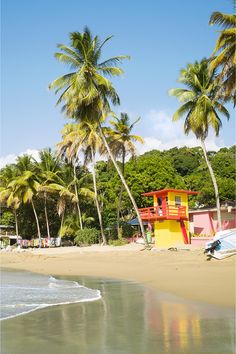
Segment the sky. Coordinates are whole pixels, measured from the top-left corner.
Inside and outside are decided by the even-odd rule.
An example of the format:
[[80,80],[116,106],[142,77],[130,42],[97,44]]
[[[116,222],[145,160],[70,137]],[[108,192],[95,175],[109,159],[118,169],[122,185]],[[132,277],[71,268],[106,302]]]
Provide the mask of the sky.
[[[168,89],[180,86],[177,82],[180,69],[186,67],[187,64],[211,55],[217,38],[219,27],[207,25],[212,11],[232,13],[232,0],[171,0],[167,1],[155,0],[122,0],[114,2],[104,0],[100,1],[62,0],[1,0],[1,132],[0,167],[15,160],[16,156],[28,153],[37,156],[37,152],[41,149],[50,147],[55,148],[55,144],[60,141],[60,131],[68,121],[61,112],[59,107],[55,107],[56,99],[54,92],[48,90],[49,83],[59,76],[69,72],[69,68],[54,58],[58,43],[69,45],[69,33],[75,31],[83,32],[84,26],[88,26],[94,35],[98,35],[102,40],[111,35],[114,36],[104,48],[103,59],[118,55],[130,55],[131,59],[123,63],[124,76],[112,80],[121,100],[121,105],[114,108],[116,113],[125,112],[129,114],[131,121],[140,116],[140,122],[135,126],[134,133],[143,136],[145,144],[138,147],[139,153],[154,149],[168,149],[175,146],[199,146],[198,142],[193,135],[185,136],[183,130],[183,121],[172,123],[172,115],[179,106],[177,99],[168,95]],[[208,149],[215,150],[235,144],[235,116],[232,106],[228,105],[231,116],[229,122],[222,116],[223,126],[219,138],[215,138],[213,132],[208,133],[207,145]]]

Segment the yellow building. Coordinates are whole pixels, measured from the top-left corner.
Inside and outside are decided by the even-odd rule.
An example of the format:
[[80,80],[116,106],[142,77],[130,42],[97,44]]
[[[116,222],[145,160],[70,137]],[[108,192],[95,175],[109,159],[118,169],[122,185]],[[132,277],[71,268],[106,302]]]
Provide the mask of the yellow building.
[[185,190],[165,189],[142,194],[145,196],[153,196],[153,207],[139,209],[141,219],[147,221],[154,226],[155,244],[156,247],[176,247],[180,245],[190,243],[189,236],[188,206],[188,195],[195,195],[199,193]]

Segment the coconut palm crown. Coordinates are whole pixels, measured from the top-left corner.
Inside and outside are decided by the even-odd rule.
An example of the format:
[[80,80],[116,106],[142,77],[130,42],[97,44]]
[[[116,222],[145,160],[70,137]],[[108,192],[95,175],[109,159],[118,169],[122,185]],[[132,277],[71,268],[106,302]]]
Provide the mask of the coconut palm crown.
[[178,121],[183,116],[185,116],[184,131],[187,135],[191,131],[195,134],[196,138],[200,140],[205,158],[212,180],[214,186],[216,201],[218,225],[220,230],[222,229],[219,194],[216,179],[214,173],[207,155],[205,144],[204,142],[208,135],[209,129],[212,128],[215,132],[216,136],[218,136],[222,123],[219,114],[223,115],[229,119],[229,113],[222,103],[216,100],[216,97],[218,89],[215,78],[215,70],[209,72],[208,64],[208,60],[204,59],[200,62],[196,62],[193,64],[188,64],[186,69],[181,70],[179,79],[178,81],[185,85],[188,88],[178,88],[169,90],[169,94],[177,97],[183,104],[173,115],[173,121]]
[[228,110],[223,105],[221,101],[216,101],[215,98],[218,87],[215,81],[216,71],[214,70],[210,72],[208,68],[208,60],[204,59],[200,62],[197,61],[193,64],[188,64],[186,69],[181,69],[178,81],[186,86],[186,88],[177,88],[169,90],[169,94],[178,98],[183,104],[173,115],[173,121],[176,121],[185,115],[184,131],[187,135],[191,131],[195,134],[196,138],[204,141],[208,135],[210,126],[215,132],[216,136],[218,136],[222,123],[219,115],[223,114],[228,120],[230,116]]
[[49,85],[49,89],[53,89],[57,93],[62,92],[57,102],[59,104],[64,101],[66,103],[62,109],[70,117],[75,118],[87,116],[91,119],[95,116],[100,115],[101,111],[109,111],[110,107],[109,100],[115,105],[120,103],[119,97],[114,88],[111,82],[107,77],[118,76],[122,74],[123,70],[116,65],[121,63],[123,59],[129,58],[129,56],[115,56],[105,60],[101,60],[102,48],[112,37],[111,35],[101,42],[98,36],[93,37],[88,27],[85,27],[83,33],[77,32],[70,33],[70,46],[58,44],[58,48],[62,51],[55,53],[56,59],[70,66],[72,72],[58,78]]
[[213,12],[210,18],[209,25],[220,25],[223,29],[221,30],[214,49],[212,56],[212,60],[210,66],[211,71],[217,69],[215,68],[220,68],[220,72],[218,78],[221,82],[221,86],[219,92],[219,94],[223,97],[225,101],[232,100],[236,104],[236,50],[236,14],[226,14],[219,12]]

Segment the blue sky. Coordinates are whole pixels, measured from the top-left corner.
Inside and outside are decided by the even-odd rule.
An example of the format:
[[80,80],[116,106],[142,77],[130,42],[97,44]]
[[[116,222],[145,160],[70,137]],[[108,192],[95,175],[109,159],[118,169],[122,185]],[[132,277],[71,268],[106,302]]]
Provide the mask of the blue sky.
[[[217,27],[208,25],[209,17],[213,11],[232,13],[232,0],[199,0],[163,1],[159,0],[133,1],[122,0],[115,2],[108,1],[52,0],[2,0],[1,17],[2,51],[1,59],[2,85],[1,153],[2,163],[11,161],[14,156],[27,151],[32,153],[46,147],[53,147],[60,139],[60,130],[67,121],[61,113],[59,107],[55,108],[56,96],[48,90],[48,84],[57,77],[67,72],[68,68],[54,59],[57,43],[69,44],[68,34],[73,31],[82,31],[86,24],[94,34],[98,34],[102,39],[110,35],[115,36],[104,49],[104,58],[116,55],[129,54],[132,60],[124,62],[123,68],[126,73],[113,81],[121,100],[121,106],[116,108],[116,112],[127,112],[133,120],[137,115],[142,117],[134,132],[144,137],[146,142],[144,146],[139,147],[140,153],[154,148],[165,149],[175,146],[193,146],[198,144],[194,136],[185,137],[182,129],[183,122],[176,124],[171,123],[171,116],[178,107],[178,101],[173,97],[169,97],[167,92],[170,88],[178,86],[177,80],[180,69],[189,63],[211,55],[217,36]],[[220,138],[216,139],[210,132],[207,148],[214,149],[224,146],[232,146],[235,142],[235,118],[232,107],[228,106],[231,113],[231,119],[228,123],[224,118]]]

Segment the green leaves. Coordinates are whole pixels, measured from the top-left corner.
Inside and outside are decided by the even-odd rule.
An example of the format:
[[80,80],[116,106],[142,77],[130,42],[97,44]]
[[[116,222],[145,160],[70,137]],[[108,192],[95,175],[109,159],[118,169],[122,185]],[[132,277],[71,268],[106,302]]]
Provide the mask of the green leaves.
[[72,32],[70,35],[70,47],[60,44],[58,46],[62,52],[55,54],[56,59],[67,65],[71,68],[77,71],[64,75],[55,80],[49,85],[49,89],[53,89],[56,93],[63,91],[56,104],[64,103],[63,110],[68,117],[80,120],[87,119],[96,116],[98,120],[103,111],[110,111],[110,102],[113,104],[119,104],[119,98],[111,82],[105,77],[108,76],[110,77],[122,75],[123,71],[118,65],[125,59],[129,59],[129,56],[114,56],[102,62],[99,62],[102,52],[103,47],[113,36],[108,37],[101,43],[98,36],[93,37],[88,27],[85,27],[84,32]]
[[212,59],[210,65],[210,70],[220,69],[220,71],[217,80],[221,82],[218,90],[218,95],[222,100],[226,101],[231,100],[236,104],[236,88],[235,83],[236,61],[236,43],[235,39],[236,33],[236,14],[226,14],[219,12],[214,12],[211,16],[209,23],[210,25],[215,24],[219,25],[224,28],[220,33],[218,38],[214,49],[212,55]]
[[200,62],[196,62],[193,64],[188,64],[186,69],[181,70],[179,81],[185,84],[190,89],[178,88],[169,90],[169,94],[178,98],[181,103],[185,103],[173,114],[173,121],[177,121],[185,115],[184,130],[187,135],[191,130],[198,139],[205,139],[211,126],[214,130],[217,136],[222,125],[219,114],[222,114],[228,118],[229,118],[229,113],[222,103],[216,100],[216,85],[214,73],[210,73],[208,67],[208,61],[204,59]]

